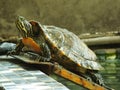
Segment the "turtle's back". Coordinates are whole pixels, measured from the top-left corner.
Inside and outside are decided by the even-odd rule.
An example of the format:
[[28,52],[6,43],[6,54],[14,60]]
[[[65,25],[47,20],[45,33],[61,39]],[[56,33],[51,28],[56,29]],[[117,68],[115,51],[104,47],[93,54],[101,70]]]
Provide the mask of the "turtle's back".
[[[68,59],[77,65],[83,67],[87,69],[98,70],[100,70],[102,68],[100,64],[97,62],[96,61],[97,58],[93,51],[90,50],[75,34],[65,29],[60,28],[53,26],[44,26],[44,29],[43,29],[47,39],[52,45],[52,46],[57,48],[61,54],[64,54],[67,58],[68,56]],[[64,60],[63,61],[64,63]]]

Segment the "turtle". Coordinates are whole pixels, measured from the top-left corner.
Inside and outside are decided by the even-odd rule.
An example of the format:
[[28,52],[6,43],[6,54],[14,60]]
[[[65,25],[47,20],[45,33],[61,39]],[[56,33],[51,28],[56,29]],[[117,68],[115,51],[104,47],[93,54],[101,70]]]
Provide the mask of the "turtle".
[[96,54],[89,48],[88,47],[78,36],[66,29],[51,25],[43,25],[39,22],[34,20],[29,20],[31,21],[26,20],[23,16],[17,16],[15,23],[22,38],[21,39],[19,43],[16,47],[15,52],[28,51],[34,52],[38,54],[39,54],[40,58],[39,59],[40,63],[41,61],[48,62],[56,62],[63,66],[65,68],[77,74],[87,78],[90,77],[90,80],[92,77],[92,81],[99,84],[103,84],[103,82],[100,74],[99,73],[100,70],[103,69],[103,68],[98,61]]

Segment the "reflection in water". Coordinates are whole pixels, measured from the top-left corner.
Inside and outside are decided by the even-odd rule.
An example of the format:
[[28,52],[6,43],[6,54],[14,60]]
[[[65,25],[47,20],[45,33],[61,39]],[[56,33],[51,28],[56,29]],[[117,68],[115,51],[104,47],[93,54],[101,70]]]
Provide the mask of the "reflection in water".
[[[113,50],[111,51],[105,52],[103,51],[104,52],[99,51],[98,54],[96,51],[96,53],[98,56],[100,60],[101,58],[100,62],[101,64],[104,68],[103,72],[102,70],[101,73],[104,79],[105,84],[112,88],[116,89],[114,90],[119,90],[120,86],[120,50]],[[71,89],[69,90],[88,90],[84,88],[69,81],[65,79],[60,77],[53,74],[53,75],[50,76],[52,77],[58,81],[63,83],[63,84],[69,88]],[[2,51],[2,49],[0,50],[1,51]],[[3,55],[3,52],[1,52],[2,53]],[[4,51],[6,51],[5,49]],[[107,53],[109,52],[109,54]],[[23,64],[22,66],[24,66]],[[105,54],[106,53],[108,54]]]
[[105,84],[111,87],[112,88],[116,89],[114,90],[119,90],[120,86],[120,48],[115,48],[117,49],[102,49],[104,50],[100,49],[102,50],[97,50],[96,53],[99,59],[101,64],[104,68],[103,72],[102,70],[101,73],[104,79]]
[[[101,64],[104,68],[105,69],[100,72],[102,75],[104,79],[105,84],[110,87],[116,89],[114,90],[118,90],[119,87],[120,89],[120,59],[115,59],[111,60],[101,60],[100,64],[101,62]],[[58,81],[61,82],[71,90],[88,90],[79,85],[77,85],[65,79],[55,75],[50,76],[52,77]]]
[[120,87],[120,59],[115,59],[109,60],[111,59],[107,60],[102,60],[101,63],[104,68],[103,72],[102,70],[101,73],[102,75],[106,84],[107,85],[115,89],[116,90],[118,90]]

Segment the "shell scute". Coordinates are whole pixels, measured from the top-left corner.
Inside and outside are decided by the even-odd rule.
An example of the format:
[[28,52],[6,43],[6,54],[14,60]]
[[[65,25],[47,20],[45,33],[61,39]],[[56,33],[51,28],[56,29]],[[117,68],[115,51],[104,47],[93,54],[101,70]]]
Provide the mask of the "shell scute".
[[97,61],[97,57],[93,51],[89,49],[85,43],[81,40],[73,33],[69,31],[66,29],[61,28],[53,26],[45,26],[44,24],[43,29],[45,34],[48,41],[52,43],[52,45],[58,49],[63,54],[75,63],[79,65],[80,66],[85,67],[83,68],[94,70],[98,70],[102,69],[102,67]]

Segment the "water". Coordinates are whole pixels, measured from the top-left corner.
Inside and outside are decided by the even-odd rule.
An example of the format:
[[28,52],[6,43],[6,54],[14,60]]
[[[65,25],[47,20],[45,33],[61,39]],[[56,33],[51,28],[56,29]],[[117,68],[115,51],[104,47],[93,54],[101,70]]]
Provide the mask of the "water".
[[115,90],[119,90],[120,86],[120,59],[106,59],[108,60],[103,60],[102,59],[101,64],[104,68],[105,69],[101,71],[101,73],[103,77],[106,84],[107,85],[115,89]]
[[105,84],[115,89],[115,90],[119,90],[120,86],[120,48],[115,48],[117,49],[102,49],[97,51],[96,53],[99,59],[101,64],[104,68],[105,69],[101,71],[101,73],[104,79]]
[[[102,74],[105,84],[110,87],[116,90],[119,90],[120,86],[120,59],[104,59],[100,60],[101,65],[104,67],[104,70],[100,71],[101,75]],[[60,77],[53,74],[52,75],[51,77],[62,83],[66,86],[71,90],[88,90],[84,88],[83,87],[72,82]]]
[[[110,87],[116,89],[114,90],[119,90],[120,86],[120,50],[118,51],[117,52],[117,53],[113,51],[109,51],[109,55],[107,51],[107,55],[104,53],[106,52],[102,52],[98,51],[100,52],[95,54],[98,54],[99,59],[101,59],[100,62],[101,64],[104,68],[105,69],[99,72],[102,74],[102,75],[104,79],[105,84]],[[62,83],[66,86],[71,90],[88,90],[84,88],[83,87],[72,82],[58,76],[53,74],[53,75],[50,76],[52,77],[58,81]]]
[[[105,69],[100,72],[102,75],[104,79],[106,85],[110,87],[116,89],[114,90],[119,90],[120,86],[120,59],[104,59],[100,61],[101,64],[104,68]],[[71,90],[88,90],[84,88],[83,87],[72,82],[56,75],[55,74],[51,74],[50,76],[58,81],[62,83],[66,86]],[[23,67],[27,65],[28,64],[25,64],[21,66],[23,66]],[[28,67],[31,68],[33,67]],[[17,62],[16,64],[18,64]]]

